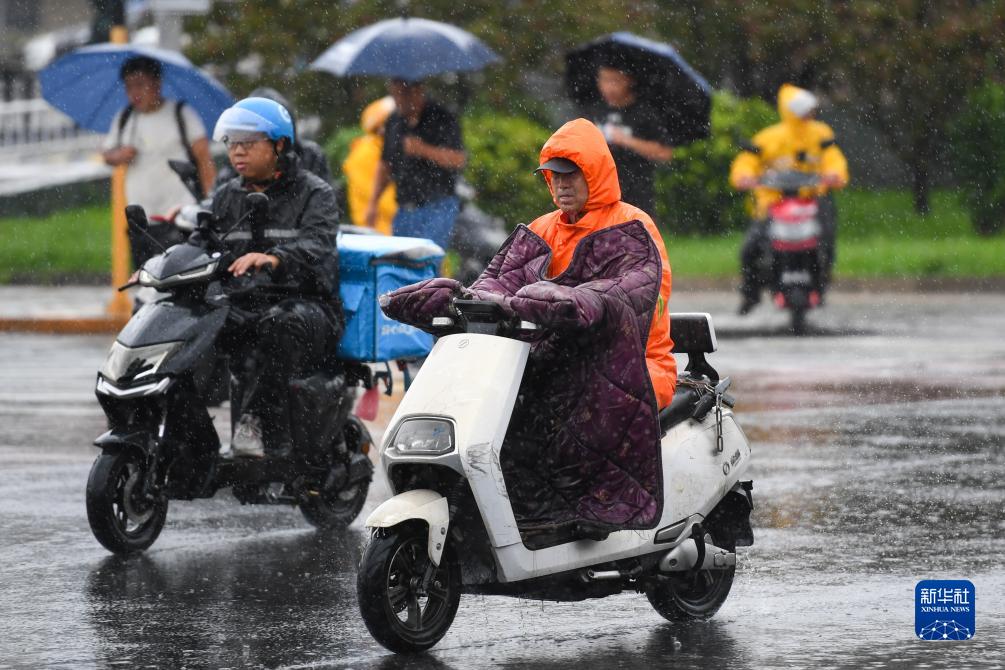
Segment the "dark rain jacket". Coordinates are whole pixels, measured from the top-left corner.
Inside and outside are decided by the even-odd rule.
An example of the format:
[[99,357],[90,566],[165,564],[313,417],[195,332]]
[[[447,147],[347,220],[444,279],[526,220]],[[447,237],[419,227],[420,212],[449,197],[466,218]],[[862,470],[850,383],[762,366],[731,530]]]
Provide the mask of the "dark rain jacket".
[[[264,291],[283,296],[318,298],[325,302],[334,303],[338,285],[338,256],[336,246],[338,227],[338,212],[332,187],[313,174],[299,168],[297,159],[293,159],[288,170],[263,192],[269,197],[268,208],[263,220],[255,224],[253,215],[227,236],[226,245],[235,258],[252,251],[274,255],[280,259],[280,266],[271,272],[270,280],[258,281],[256,285]],[[241,177],[237,177],[222,185],[214,195],[211,209],[217,220],[216,226],[221,233],[242,217],[249,208],[246,198],[249,192],[243,185]]]
[[561,532],[570,529],[573,538],[584,521],[603,530],[652,528],[662,513],[662,483],[657,406],[646,363],[646,343],[661,284],[661,255],[642,221],[632,221],[598,230],[580,240],[570,264],[560,276],[544,280],[553,255],[546,241],[524,226],[517,228],[470,290],[453,280],[438,278],[400,289],[381,299],[387,316],[426,329],[435,316],[447,316],[451,297],[465,295],[496,301],[518,317],[545,327],[533,341],[529,361],[500,457],[507,491],[522,532]]

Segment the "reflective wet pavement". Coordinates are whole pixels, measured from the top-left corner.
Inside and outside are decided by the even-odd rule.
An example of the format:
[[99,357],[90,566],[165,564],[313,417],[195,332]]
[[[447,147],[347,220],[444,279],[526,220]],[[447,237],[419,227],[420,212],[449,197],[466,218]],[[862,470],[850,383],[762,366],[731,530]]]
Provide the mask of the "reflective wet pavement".
[[[105,428],[90,387],[109,340],[102,337],[0,335],[0,667],[131,667],[572,668],[730,667],[735,668],[1005,667],[1005,569],[1005,362],[1005,295],[836,294],[814,320],[814,335],[797,339],[786,334],[784,317],[766,305],[745,320],[732,316],[733,295],[687,292],[679,286],[672,302],[674,311],[711,311],[720,333],[720,351],[709,358],[722,373],[733,376],[738,415],[754,446],[755,546],[742,553],[732,594],[713,621],[681,627],[661,620],[638,593],[570,604],[465,596],[450,634],[429,654],[407,659],[391,656],[370,639],[355,610],[355,569],[364,535],[359,521],[344,536],[320,536],[289,508],[241,507],[227,492],[210,501],[172,504],[165,532],[146,555],[125,559],[110,556],[90,537],[83,505],[83,487],[95,451],[88,443]],[[977,590],[976,637],[969,642],[928,643],[914,639],[914,586],[920,579],[971,579]],[[375,481],[367,511],[387,496],[386,485]]]

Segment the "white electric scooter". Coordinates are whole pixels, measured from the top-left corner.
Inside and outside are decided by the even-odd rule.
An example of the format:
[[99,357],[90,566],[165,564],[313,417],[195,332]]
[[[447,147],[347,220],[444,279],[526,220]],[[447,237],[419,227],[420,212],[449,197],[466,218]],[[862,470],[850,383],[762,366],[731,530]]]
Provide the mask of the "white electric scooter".
[[661,520],[652,529],[615,531],[595,539],[559,538],[546,548],[530,549],[514,516],[500,464],[500,454],[531,347],[515,337],[520,329],[534,329],[535,325],[507,318],[494,303],[457,299],[454,319],[436,318],[433,326],[452,327],[454,333],[439,339],[392,417],[381,449],[383,467],[395,496],[378,507],[365,522],[372,532],[359,566],[357,589],[362,618],[375,639],[393,652],[414,652],[430,648],[444,636],[454,618],[462,592],[569,601],[612,595],[628,589],[644,592],[658,613],[670,620],[708,619],[721,607],[731,587],[736,563],[735,547],[754,543],[748,516],[752,508],[751,482],[741,480],[749,467],[750,448],[730,409],[729,378],[721,380],[703,356],[717,349],[714,331],[708,314],[671,314],[675,352],[688,354],[687,371],[681,375],[672,404],[660,413],[664,502]]

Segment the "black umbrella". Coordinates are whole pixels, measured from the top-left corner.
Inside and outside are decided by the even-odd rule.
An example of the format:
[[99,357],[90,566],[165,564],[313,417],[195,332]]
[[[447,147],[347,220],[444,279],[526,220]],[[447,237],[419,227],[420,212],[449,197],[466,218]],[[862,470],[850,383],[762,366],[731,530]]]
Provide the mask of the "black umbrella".
[[568,53],[566,57],[566,85],[569,96],[581,106],[588,107],[601,103],[602,99],[596,85],[597,70],[602,65],[611,65],[632,75],[636,82],[636,92],[640,99],[648,102],[656,109],[665,113],[664,122],[672,145],[683,145],[709,136],[712,87],[680,55],[671,45],[643,38],[627,32],[616,32],[599,38]]

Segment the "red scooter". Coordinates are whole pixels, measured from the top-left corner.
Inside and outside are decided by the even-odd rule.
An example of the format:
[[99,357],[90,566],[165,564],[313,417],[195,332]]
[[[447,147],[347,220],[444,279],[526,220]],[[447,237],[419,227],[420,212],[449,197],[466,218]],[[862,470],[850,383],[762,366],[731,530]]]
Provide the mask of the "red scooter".
[[776,307],[790,310],[792,330],[797,334],[805,333],[807,312],[821,304],[824,290],[824,262],[821,247],[820,201],[815,197],[801,197],[800,192],[820,185],[820,177],[816,174],[797,171],[768,171],[761,178],[758,185],[780,191],[783,199],[769,207],[767,237],[770,249],[764,261],[761,274],[774,296]]

